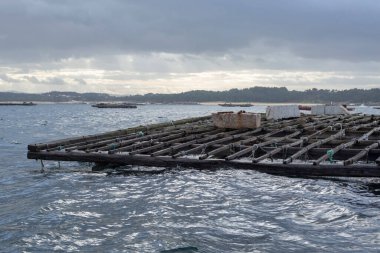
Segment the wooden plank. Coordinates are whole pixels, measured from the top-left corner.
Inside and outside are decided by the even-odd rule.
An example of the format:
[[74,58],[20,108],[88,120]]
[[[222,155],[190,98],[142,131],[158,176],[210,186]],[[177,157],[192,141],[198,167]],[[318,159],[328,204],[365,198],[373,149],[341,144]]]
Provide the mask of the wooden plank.
[[[108,138],[104,138],[87,142],[81,142],[69,145],[69,147],[65,146],[62,147],[68,152],[75,150],[80,150],[91,149],[113,143],[137,138],[140,136],[137,134],[131,134],[131,135]],[[50,149],[46,149],[49,151],[53,151],[57,149],[58,148],[54,148]],[[142,132],[145,136],[147,134],[143,132]]]
[[380,177],[380,171],[378,166],[368,164],[358,165],[354,165],[347,167],[340,165],[320,165],[314,166],[310,164],[292,164],[290,165],[278,163],[273,163],[269,164],[261,163],[254,164],[250,162],[227,161],[223,159],[213,159],[203,160],[183,158],[174,159],[168,156],[151,157],[147,155],[142,155],[128,156],[117,154],[92,153],[70,152],[71,153],[55,151],[51,152],[41,151],[39,152],[28,152],[28,159],[35,159],[69,161],[96,162],[105,162],[113,164],[124,165],[154,166],[161,167],[176,167],[180,166],[201,169],[214,169],[227,168],[255,170],[276,175],[297,176],[326,176],[369,177]]
[[[166,147],[170,146],[170,145],[182,142],[186,142],[203,138],[210,134],[215,134],[215,130],[211,131],[197,134],[192,134],[188,136],[183,137],[169,140],[165,140],[160,143],[158,143],[149,147],[144,148],[135,150],[136,151],[129,152],[129,155],[134,155],[149,152]],[[115,151],[109,151],[110,154],[116,153],[122,151],[126,150],[124,149],[119,149]],[[218,131],[220,132],[219,128]],[[169,136],[172,137],[174,136]]]
[[[249,153],[252,152],[252,147],[247,147],[243,149],[230,155],[225,158],[227,160],[231,160],[240,157]],[[241,144],[246,144],[260,139],[260,135],[259,137],[253,137],[249,139],[241,141],[239,145],[237,145],[227,146],[234,148],[238,146],[241,146]],[[277,130],[272,132],[262,135],[262,138],[272,135],[274,135],[284,130]]]
[[[334,159],[343,161],[350,158],[360,152],[363,149],[358,149],[344,149],[334,155]],[[286,155],[292,155],[296,153],[302,149],[301,147],[290,147],[290,148],[273,156],[274,159],[282,159]],[[318,158],[326,153],[331,148],[313,148],[308,151],[309,156]],[[371,149],[368,154],[368,161],[374,162],[380,155],[380,149]],[[277,148],[275,147],[262,147],[267,153]],[[70,158],[71,152],[59,151],[53,151],[63,153],[66,157]],[[221,144],[216,144],[211,146],[213,148],[218,148],[225,145]],[[236,148],[246,148],[250,146],[241,145]],[[190,147],[195,147],[200,144],[193,143]],[[79,153],[84,153],[86,152],[80,151],[72,151]],[[37,154],[44,151],[32,152]],[[125,155],[124,153],[120,155]]]
[[301,149],[300,151],[288,158],[283,161],[284,164],[288,164],[292,162],[295,159],[299,157],[307,152],[311,149],[321,145],[337,138],[341,137],[345,132],[345,130],[344,129],[333,135],[325,139],[318,141],[307,146]]
[[302,139],[297,141],[296,141],[289,144],[283,145],[280,147],[274,149],[259,157],[255,158],[253,158],[252,162],[255,163],[257,163],[263,160],[273,156],[283,151],[292,147],[300,145],[304,143],[304,140]]
[[354,118],[349,119],[346,123],[343,124],[343,127],[346,128],[350,126],[352,126],[358,124],[365,123],[369,121],[372,121],[372,117],[364,116],[363,114],[362,118],[357,119],[359,120],[354,120]]
[[115,137],[111,137],[99,138],[94,140],[88,141],[79,142],[71,144],[66,144],[61,146],[45,149],[43,150],[52,151],[61,150],[63,149],[67,151],[69,151],[77,149],[78,146],[85,146],[86,148],[86,145],[96,144],[96,143],[109,140],[116,141],[121,138],[132,138],[137,136],[137,134],[133,133],[134,134],[122,135]]
[[[184,134],[188,132],[191,132],[206,131],[210,129],[214,129],[213,127],[209,127],[205,126],[203,129],[203,127],[199,127],[187,129],[181,129],[164,131],[156,132],[157,131],[151,132],[141,132],[142,135],[137,134],[132,134],[124,137],[112,138],[108,138],[100,140],[94,141],[89,142],[91,143],[84,143],[86,144],[79,143],[75,144],[70,147],[65,148],[66,151],[79,150],[87,150],[90,152],[98,150],[100,147],[105,146],[109,144],[113,144],[128,140],[135,139],[137,140],[139,137],[146,136],[154,136],[151,138],[155,139],[154,135],[158,133],[162,134],[163,132],[174,134]],[[52,151],[55,149],[48,149],[48,151]]]
[[[334,159],[340,161],[346,160],[355,155],[359,152],[363,150],[362,149],[358,149],[354,148],[356,149],[343,149],[334,155]],[[273,158],[278,159],[283,159],[284,155],[290,156],[297,153],[298,152],[303,149],[300,147],[291,147],[286,150],[284,150],[273,157]],[[331,149],[332,148],[321,148],[317,147],[309,150],[308,153],[309,156],[316,159],[327,153],[327,151]],[[371,161],[375,161],[376,159],[380,154],[380,149],[373,149],[369,151],[368,156],[368,160]],[[267,152],[269,152],[275,149],[275,147],[264,147],[263,149]]]
[[207,142],[215,139],[224,137],[228,134],[232,134],[242,131],[240,130],[235,130],[233,131],[221,133],[214,135],[209,136],[199,139],[192,140],[190,141],[166,148],[155,152],[150,155],[153,156],[158,156],[165,155],[169,153],[172,154],[177,151],[183,148],[185,148],[191,146],[192,144],[199,143]]
[[[334,148],[329,150],[330,151],[334,154],[343,149],[345,149],[353,145],[357,142],[357,141],[356,137],[355,139],[345,143],[341,144],[338,146]],[[317,165],[326,160],[329,158],[329,155],[326,151],[326,154],[325,154],[313,162],[314,165]]]
[[[369,132],[361,136],[362,137],[355,138],[352,140],[348,142],[340,144],[340,145],[332,149],[332,154],[334,154],[343,149],[350,147],[355,144],[359,141],[363,140],[368,139],[369,136],[375,132],[380,131],[380,128],[376,128],[369,131]],[[326,152],[326,154],[322,156],[313,162],[314,165],[317,165],[324,161],[328,159],[329,156]]]
[[[171,131],[162,131],[158,133],[147,135],[141,136],[134,139],[125,140],[125,141],[111,143],[104,147],[96,148],[88,150],[86,151],[88,152],[107,151],[120,149],[128,146],[135,143],[145,141],[150,141],[155,139],[164,137],[179,133],[186,133],[186,130],[173,130]],[[221,130],[216,130],[219,131],[223,131]],[[196,130],[193,131],[196,132]],[[191,130],[190,133],[192,132]]]
[[[191,136],[187,136],[163,142],[160,141],[160,142],[154,145],[149,146],[144,148],[143,146],[139,147],[126,147],[129,149],[123,148],[113,151],[109,151],[109,154],[112,154],[129,150],[133,150],[128,153],[130,155],[134,155],[152,151],[155,150],[160,149],[160,148],[169,146],[173,143],[192,140],[197,139],[197,135],[189,135]],[[200,136],[204,136],[203,134]]]
[[[251,141],[255,140],[260,137],[253,136],[255,137],[250,137],[247,139],[238,141],[231,144],[225,145],[210,151],[200,156],[199,159],[206,159],[207,157],[215,155],[225,151],[226,150],[228,150],[235,145],[243,145],[244,143],[248,143]],[[253,130],[251,134],[255,134],[261,132],[262,130],[262,128],[258,128],[258,129]],[[244,137],[243,135],[242,137]]]
[[96,147],[85,151],[88,152],[106,151],[119,149],[123,147],[128,146],[135,143],[145,141],[149,141],[153,139],[160,138],[171,135],[172,134],[183,133],[183,131],[181,130],[176,130],[178,131],[168,132],[163,132],[147,135],[139,136],[135,138],[131,139],[123,140],[119,142],[117,142],[107,143],[106,146]]
[[178,157],[193,153],[200,150],[204,149],[212,145],[229,141],[232,141],[240,138],[244,136],[250,135],[255,133],[255,130],[251,131],[249,131],[238,134],[236,134],[219,139],[208,142],[203,144],[198,147],[195,147],[189,150],[183,151],[176,154],[172,155],[173,158],[178,158]]
[[365,124],[358,125],[353,127],[348,130],[352,131],[356,131],[362,128],[372,127],[375,126],[379,125],[379,121],[375,121]]
[[[50,151],[65,149],[66,151],[70,151],[78,149],[79,150],[91,149],[109,144],[116,143],[138,137],[138,133],[133,133],[133,134],[114,137],[109,137],[96,139],[91,141],[86,141],[67,145],[46,149]],[[210,129],[215,129],[215,127],[211,125],[195,125],[199,122],[194,122],[196,123],[188,124],[183,127],[177,127],[173,128],[172,126],[166,129],[161,131],[190,131],[197,132]],[[150,132],[144,131],[140,131],[145,135],[157,133],[157,129],[153,130],[148,131]],[[91,150],[91,152],[93,151],[95,150]]]
[[366,147],[364,150],[362,150],[357,154],[349,159],[345,160],[344,163],[345,166],[353,164],[355,162],[356,162],[368,154],[371,149],[375,149],[379,147],[380,141],[378,142]]
[[69,138],[52,141],[51,142],[32,144],[28,145],[28,150],[32,151],[36,151],[61,146],[68,144],[72,144],[74,143],[95,140],[100,138],[109,137],[114,137],[118,136],[125,135],[141,131],[146,131],[147,129],[151,130],[158,129],[166,127],[201,121],[210,120],[212,116],[203,116],[205,117],[200,117],[178,120],[174,121],[149,125],[145,126],[141,126],[118,130],[105,133]]
[[[129,152],[130,155],[137,154],[141,152],[146,152],[150,150],[155,150],[153,149],[164,147],[174,143],[192,140],[195,139],[222,132],[222,129],[215,129],[213,127],[206,129],[202,129],[190,131],[185,131],[181,133],[169,135],[161,138],[155,138],[145,141],[133,143],[129,145],[107,151],[111,154],[115,153],[128,151],[132,150],[132,152]],[[163,143],[156,143],[161,142]]]
[[[355,137],[348,138],[345,136],[340,139],[332,140],[329,142],[324,144],[324,145],[328,145],[332,148],[339,145],[350,141],[356,138],[358,138],[358,136],[353,136]],[[377,141],[377,139],[371,139],[370,140],[366,140],[356,141],[358,142],[354,145],[364,146],[367,146]],[[325,138],[326,138],[330,136],[320,136],[323,138],[319,139],[314,139],[308,140],[308,143],[313,143]],[[300,139],[295,138],[291,138],[285,141],[287,142],[282,144],[287,144],[290,142],[295,142],[299,140]],[[266,137],[268,138],[264,138],[267,140],[273,139],[275,137]]]
[[350,116],[338,115],[340,116],[332,116],[332,118],[327,118],[327,120],[323,120],[316,122],[315,122],[309,126],[302,128],[306,131],[314,130],[315,131],[319,128],[326,128],[326,130],[322,129],[320,133],[318,134],[322,134],[324,132],[328,131],[328,127],[333,128],[341,123],[338,122],[340,122]]
[[[350,149],[343,149],[334,155],[334,159],[338,161],[343,161],[350,158],[363,150],[359,148]],[[272,159],[283,159],[283,157],[287,157],[293,155],[299,151],[304,147],[298,147],[296,145],[286,149],[282,149],[281,152],[277,152],[273,155]],[[308,154],[309,156],[317,159],[318,158],[326,154],[331,148],[324,148],[319,147],[308,150]],[[380,154],[380,149],[371,149],[368,154],[368,161],[373,162],[377,159]],[[280,147],[273,147],[268,146],[264,147],[261,147],[262,152],[265,152],[265,154],[279,148]],[[217,148],[225,146],[224,144],[216,144],[211,146],[211,148]],[[252,146],[240,145],[235,148],[244,149],[250,147],[252,148]],[[202,144],[192,144],[191,147],[197,147]]]
[[176,142],[183,139],[187,140],[189,136],[185,137],[183,137],[187,134],[183,132],[181,133],[175,134],[155,139],[147,140],[148,141],[137,142],[127,146],[107,151],[110,155],[111,154],[128,151],[132,150],[133,151],[129,152],[130,155],[134,153],[135,152],[143,152],[147,149],[152,149],[152,147],[159,145],[163,145],[167,142],[169,143],[174,140]]
[[[46,149],[50,151],[65,149],[66,151],[79,150],[93,149],[95,150],[90,150],[91,152],[96,150],[93,148],[104,146],[108,144],[116,143],[138,137],[139,135],[136,133],[135,133],[125,136],[126,135],[116,137],[112,137],[97,139],[90,141],[86,141],[73,144],[69,144],[62,146]],[[175,128],[171,127],[170,129],[166,128],[161,131],[168,131],[179,132],[183,131],[190,132],[197,132],[206,131],[210,129],[215,129],[215,127],[211,125],[196,125],[192,124],[189,124],[184,127],[177,127]],[[141,131],[145,136],[155,134],[153,133],[158,133],[157,129],[155,130],[150,130],[149,132],[145,131]]]
[[380,165],[380,155],[375,161],[377,165]]
[[[285,144],[257,158],[253,158],[252,162],[255,163],[257,163],[274,155],[292,147],[296,146],[301,145],[310,141],[310,139],[315,137],[330,130],[331,130],[332,126],[329,126],[310,135],[306,137],[302,137],[300,140],[296,140],[289,144]],[[292,138],[288,138],[286,139],[290,139]]]
[[[301,132],[302,131],[297,131],[293,133],[280,138],[269,141],[263,142],[264,143],[255,144],[254,146],[258,147],[256,148],[260,147],[274,143],[281,141],[282,141],[288,138],[292,138],[300,134]],[[228,160],[232,160],[242,156],[249,153],[250,152],[252,152],[254,147],[248,147],[248,148],[241,150],[233,154],[226,157],[225,159]]]

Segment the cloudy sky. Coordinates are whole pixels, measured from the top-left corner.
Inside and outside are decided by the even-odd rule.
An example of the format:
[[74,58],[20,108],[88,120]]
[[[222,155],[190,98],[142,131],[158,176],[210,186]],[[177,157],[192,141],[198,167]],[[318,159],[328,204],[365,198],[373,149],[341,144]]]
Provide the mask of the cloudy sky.
[[361,88],[380,88],[380,1],[376,0],[222,0],[150,0],[0,0],[0,91],[39,92],[52,91],[104,92],[116,94],[171,93],[197,89],[220,90],[258,86],[285,86],[290,89],[304,90],[312,87],[334,89]]

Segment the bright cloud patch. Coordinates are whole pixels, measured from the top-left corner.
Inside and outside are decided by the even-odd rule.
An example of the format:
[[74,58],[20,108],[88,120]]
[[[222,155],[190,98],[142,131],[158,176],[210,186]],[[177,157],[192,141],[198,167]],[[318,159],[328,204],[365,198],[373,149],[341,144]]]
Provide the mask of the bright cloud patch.
[[88,92],[105,92],[117,94],[139,94],[151,92],[172,93],[196,89],[219,90],[257,86],[285,86],[291,89],[324,88],[335,89],[380,87],[380,53],[378,28],[380,24],[380,4],[375,1],[316,1],[312,0],[270,1],[212,1],[175,1],[127,1],[113,0],[107,1],[93,0],[73,1],[23,0],[19,1],[5,0],[0,2],[0,91],[15,91],[42,92],[54,90]]

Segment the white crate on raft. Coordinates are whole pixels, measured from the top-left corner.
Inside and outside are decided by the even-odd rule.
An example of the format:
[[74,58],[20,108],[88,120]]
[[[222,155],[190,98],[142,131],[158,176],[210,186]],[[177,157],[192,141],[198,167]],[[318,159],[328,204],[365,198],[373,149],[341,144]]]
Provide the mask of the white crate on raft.
[[311,107],[311,114],[314,115],[336,115],[343,114],[347,115],[350,114],[348,110],[344,107],[340,105],[316,105]]
[[261,115],[259,114],[243,112],[233,113],[235,112],[219,112],[217,113],[213,113],[212,116],[213,123],[216,127],[221,128],[241,129],[244,128],[257,128],[261,126]]
[[268,106],[266,110],[266,117],[269,121],[271,119],[276,120],[290,118],[300,117],[300,111],[298,105],[280,105],[278,106]]

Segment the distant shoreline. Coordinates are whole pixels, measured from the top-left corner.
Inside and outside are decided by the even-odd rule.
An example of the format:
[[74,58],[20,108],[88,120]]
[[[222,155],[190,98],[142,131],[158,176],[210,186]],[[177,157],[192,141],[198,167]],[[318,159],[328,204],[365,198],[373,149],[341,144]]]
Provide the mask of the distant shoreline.
[[89,103],[112,102],[146,103],[153,104],[188,104],[192,105],[197,104],[238,103],[269,104],[267,103],[282,104],[296,103],[299,104],[324,104],[335,103],[354,104],[359,105],[363,104],[380,106],[380,89],[376,88],[367,90],[363,89],[339,90],[325,90],[313,89],[302,91],[289,90],[286,88],[253,87],[244,89],[233,89],[226,91],[211,91],[199,90],[173,94],[154,94],[118,96],[102,93],[53,92],[37,94],[10,92],[0,92],[0,102],[18,102],[31,101],[37,103]]

